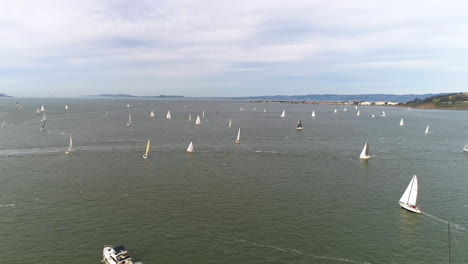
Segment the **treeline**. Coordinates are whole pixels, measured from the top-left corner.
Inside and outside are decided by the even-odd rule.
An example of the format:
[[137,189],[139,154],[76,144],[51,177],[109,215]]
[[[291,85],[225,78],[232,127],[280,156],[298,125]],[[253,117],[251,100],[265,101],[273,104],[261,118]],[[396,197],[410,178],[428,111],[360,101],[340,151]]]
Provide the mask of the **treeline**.
[[468,93],[464,93],[460,92],[460,93],[447,94],[428,97],[424,99],[421,99],[417,98],[411,101],[407,102],[407,104],[414,105],[422,104],[427,103],[432,103],[436,104],[441,103],[453,103],[464,101],[468,101]]

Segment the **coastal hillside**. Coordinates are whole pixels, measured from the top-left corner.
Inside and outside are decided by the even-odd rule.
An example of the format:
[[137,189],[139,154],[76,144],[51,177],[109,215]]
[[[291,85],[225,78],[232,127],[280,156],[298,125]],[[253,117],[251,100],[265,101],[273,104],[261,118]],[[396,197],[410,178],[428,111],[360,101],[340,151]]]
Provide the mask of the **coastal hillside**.
[[408,101],[405,105],[413,108],[430,109],[434,108],[441,109],[449,109],[464,110],[468,110],[468,93],[464,92],[456,93],[442,95],[438,95],[429,97],[422,99],[417,98],[416,100]]

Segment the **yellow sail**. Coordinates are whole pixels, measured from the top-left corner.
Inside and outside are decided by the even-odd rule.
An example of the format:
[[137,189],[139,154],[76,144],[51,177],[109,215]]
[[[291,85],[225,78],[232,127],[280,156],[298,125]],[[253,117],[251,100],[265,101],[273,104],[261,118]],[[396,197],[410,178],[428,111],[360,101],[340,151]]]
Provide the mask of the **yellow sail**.
[[148,140],[146,149],[145,156],[147,156],[149,152],[150,146],[150,140]]

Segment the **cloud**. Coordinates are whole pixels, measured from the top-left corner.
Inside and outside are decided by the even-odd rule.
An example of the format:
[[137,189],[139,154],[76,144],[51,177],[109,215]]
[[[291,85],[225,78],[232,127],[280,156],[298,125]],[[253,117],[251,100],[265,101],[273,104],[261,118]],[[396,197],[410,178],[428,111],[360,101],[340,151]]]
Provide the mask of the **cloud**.
[[[363,79],[350,79],[358,84],[365,82],[366,76],[363,71],[372,72],[373,78],[386,79],[385,71],[411,71],[414,75],[401,74],[401,86],[410,87],[431,72],[441,72],[446,80],[466,68],[468,34],[464,34],[468,29],[468,4],[458,1],[372,1],[364,0],[350,1],[328,0],[254,1],[146,1],[142,0],[132,1],[115,0],[93,1],[50,0],[32,1],[19,0],[0,2],[0,89],[6,89],[5,83],[11,84],[8,89],[22,89],[38,82],[45,87],[57,80],[80,83],[98,89],[103,82],[111,86],[123,77],[150,86],[175,83],[174,79],[186,79],[185,83],[197,87],[220,87],[217,94],[204,95],[222,95],[222,88],[231,89],[237,83],[239,87],[256,85],[258,92],[264,92],[264,86],[281,93],[282,87],[267,80],[281,78],[300,78],[294,82],[305,93],[314,93],[304,87],[320,78],[324,87],[340,87],[338,80],[345,76],[359,76]],[[190,88],[174,85],[179,94],[187,93]],[[458,77],[459,83],[453,85],[458,87],[467,79]],[[428,89],[442,89],[440,82]],[[328,92],[317,87],[313,90],[320,93]],[[58,88],[50,93],[66,93]],[[378,80],[371,83],[378,89]],[[64,87],[64,83],[51,86]],[[37,73],[48,75],[40,78]],[[349,92],[360,92],[350,88]]]

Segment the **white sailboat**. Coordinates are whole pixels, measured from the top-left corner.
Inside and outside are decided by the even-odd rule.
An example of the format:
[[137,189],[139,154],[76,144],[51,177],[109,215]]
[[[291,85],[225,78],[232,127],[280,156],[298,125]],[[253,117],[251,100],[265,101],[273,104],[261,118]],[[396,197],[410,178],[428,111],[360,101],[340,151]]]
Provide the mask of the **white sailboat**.
[[129,114],[129,119],[127,124],[125,125],[130,126],[132,125],[131,117],[131,114]]
[[44,106],[42,105],[41,104],[40,112],[44,112],[45,110]]
[[197,118],[195,124],[197,125],[201,125],[202,123],[199,115],[197,115]]
[[45,129],[46,120],[42,121],[42,127],[39,129],[42,131],[46,130]]
[[240,143],[240,128],[239,128],[237,137],[235,142],[238,144]]
[[315,111],[312,111],[311,117],[315,117],[316,116]]
[[369,154],[369,148],[368,141],[366,141],[366,142],[361,153],[359,158],[365,160],[369,159],[371,156]]
[[232,122],[231,118],[228,125],[228,127],[231,127],[232,123]]
[[243,107],[241,105],[240,110],[241,111],[243,111]]
[[204,108],[202,112],[202,117],[205,117],[205,113]]
[[282,118],[284,118],[286,116],[285,113],[285,108],[280,116]]
[[337,113],[337,109],[334,109],[334,113]]
[[105,118],[109,117],[108,116],[108,111],[107,113],[106,111],[104,119]]
[[468,152],[468,144],[467,142],[464,146],[463,150],[464,152]]
[[358,110],[356,116],[360,116],[360,110]]
[[189,115],[189,122],[193,121],[192,120],[192,117],[190,113]]
[[187,152],[191,152],[189,153],[194,152],[193,144],[191,141],[187,149]]
[[127,108],[131,107],[129,106],[131,105],[127,104]]
[[426,136],[429,132],[429,126],[427,126],[425,132]]
[[266,113],[266,109],[264,109],[263,112]]
[[405,126],[405,124],[403,119],[402,117],[399,125],[401,126]]
[[148,140],[147,143],[146,150],[142,157],[145,159],[147,159],[150,147],[150,140]]
[[45,111],[41,120],[41,122],[45,122],[43,121],[47,120],[46,117],[46,114]]
[[302,130],[303,128],[301,120],[298,120],[298,122],[296,126],[296,130]]
[[1,128],[7,127],[6,126],[6,122],[4,119],[3,122],[1,126]]
[[166,115],[166,119],[171,119],[171,115],[169,109]]
[[343,110],[345,113],[347,110],[346,106]]
[[418,186],[417,177],[418,176],[414,175],[402,196],[401,197],[399,201],[400,206],[405,209],[409,211],[417,213],[421,213],[420,209],[417,205]]
[[375,118],[375,114],[371,114],[373,115],[370,117]]
[[70,155],[68,154],[73,154],[72,149],[72,137],[70,133],[69,144],[69,146],[65,153],[65,154]]
[[154,117],[155,116],[154,111],[155,110],[151,110],[150,115],[150,117]]
[[385,111],[382,111],[382,112],[381,116],[384,117],[386,116]]
[[67,104],[66,106],[65,104],[65,110],[68,110],[69,109]]
[[256,112],[256,108],[254,106],[253,111]]
[[356,104],[355,109],[358,109],[358,106]]
[[35,113],[35,115],[36,115],[40,114],[40,110],[38,106]]

